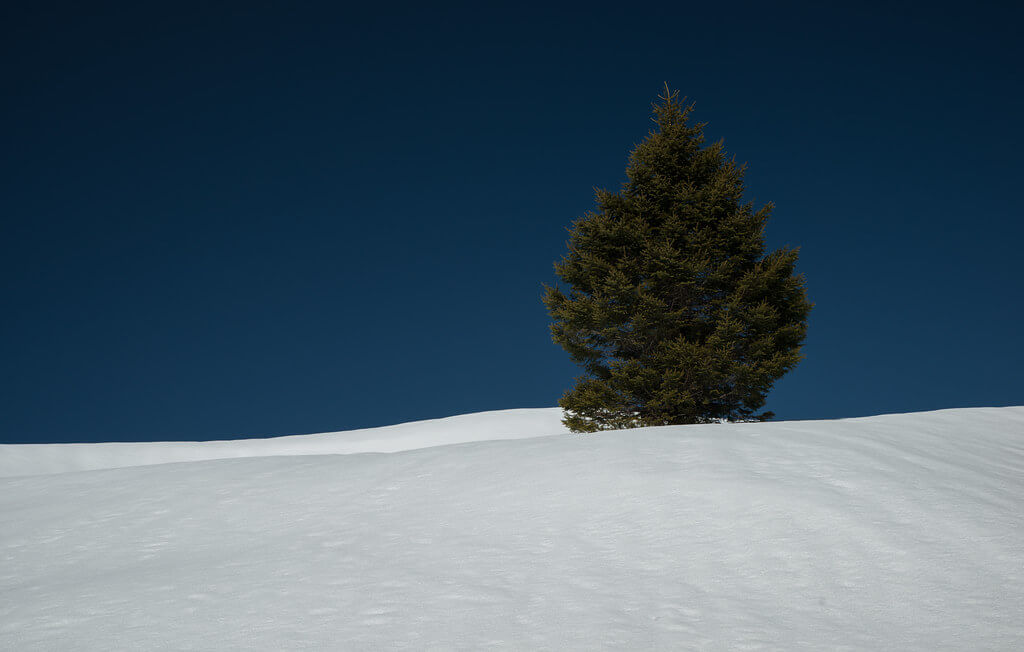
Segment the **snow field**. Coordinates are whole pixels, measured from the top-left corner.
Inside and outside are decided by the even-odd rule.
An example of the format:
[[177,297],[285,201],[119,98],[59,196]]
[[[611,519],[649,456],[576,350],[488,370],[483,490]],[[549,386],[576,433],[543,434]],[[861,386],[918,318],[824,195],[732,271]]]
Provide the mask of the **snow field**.
[[[522,439],[510,440],[498,425],[509,413],[466,415],[480,440],[437,447],[439,429],[427,425],[418,443],[415,424],[405,424],[405,452],[301,455],[290,453],[15,477],[0,480],[0,650],[180,650],[580,649],[729,650],[1024,650],[1024,407],[956,410],[846,420],[672,427],[552,437],[547,416],[516,426]],[[34,450],[18,457],[21,468],[46,472],[80,457],[78,449]],[[100,448],[88,457],[90,465],[125,466],[115,447],[105,463]],[[160,444],[151,444],[140,465],[158,462]]]
[[257,439],[194,442],[119,442],[84,444],[0,445],[0,477],[8,477],[230,458],[392,452],[464,442],[541,436],[567,433],[557,409],[541,408],[493,411],[359,430]]

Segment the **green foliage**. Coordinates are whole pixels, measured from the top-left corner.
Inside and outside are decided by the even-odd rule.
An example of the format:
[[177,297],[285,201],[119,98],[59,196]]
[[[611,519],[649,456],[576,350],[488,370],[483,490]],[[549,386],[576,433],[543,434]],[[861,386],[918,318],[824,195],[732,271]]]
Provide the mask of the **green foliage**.
[[810,308],[802,276],[794,274],[798,251],[785,248],[765,254],[764,230],[772,205],[754,211],[752,203],[743,201],[745,167],[726,157],[721,141],[705,146],[702,123],[687,122],[693,105],[685,105],[667,87],[654,108],[655,129],[632,151],[621,192],[596,191],[597,208],[571,224],[567,253],[554,270],[568,288],[546,287],[544,302],[552,318],[551,335],[586,372],[559,401],[565,412],[564,424],[578,432],[645,426],[772,418],[771,412],[758,414],[773,383],[798,363]]

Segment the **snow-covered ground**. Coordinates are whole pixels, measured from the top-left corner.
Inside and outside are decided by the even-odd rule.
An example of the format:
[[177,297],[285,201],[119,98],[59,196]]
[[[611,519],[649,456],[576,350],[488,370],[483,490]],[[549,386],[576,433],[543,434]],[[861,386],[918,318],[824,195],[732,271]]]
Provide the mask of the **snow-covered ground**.
[[558,409],[540,408],[495,411],[351,431],[242,440],[194,442],[128,442],[88,444],[42,445],[0,445],[0,478],[5,477],[231,458],[393,452],[458,443],[498,439],[515,439],[568,433],[561,423],[561,413]]
[[845,420],[652,428],[581,436],[564,434],[555,409],[502,411],[363,431],[237,442],[21,446],[0,447],[0,521],[0,650],[378,650],[383,649],[1024,650],[1024,407],[954,410]]

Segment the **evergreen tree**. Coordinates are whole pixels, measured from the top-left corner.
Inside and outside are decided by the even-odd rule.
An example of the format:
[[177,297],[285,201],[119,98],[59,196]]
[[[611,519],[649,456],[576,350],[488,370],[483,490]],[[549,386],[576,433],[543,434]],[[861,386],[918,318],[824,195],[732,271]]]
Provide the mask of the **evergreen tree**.
[[807,299],[803,277],[794,274],[798,251],[785,248],[765,254],[764,230],[772,205],[757,210],[743,200],[745,167],[726,157],[721,141],[705,146],[702,123],[687,122],[692,109],[667,87],[653,108],[656,127],[631,153],[621,192],[596,191],[597,208],[571,224],[567,255],[555,265],[556,274],[569,288],[546,287],[544,302],[552,318],[552,336],[586,372],[559,401],[565,412],[564,423],[575,432],[658,425],[702,423],[718,420],[764,420],[774,416],[769,412],[758,414],[773,383],[797,364],[811,306]]

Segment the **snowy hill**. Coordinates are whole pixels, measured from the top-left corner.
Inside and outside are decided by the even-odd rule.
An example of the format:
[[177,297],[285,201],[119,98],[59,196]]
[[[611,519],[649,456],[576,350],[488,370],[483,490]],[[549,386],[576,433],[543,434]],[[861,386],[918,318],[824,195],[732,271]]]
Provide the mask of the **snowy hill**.
[[0,650],[222,650],[545,649],[1024,650],[1024,407],[956,410],[832,421],[667,427],[579,436],[562,434],[557,410],[504,411],[371,430],[239,442],[9,446],[0,448],[0,475],[0,497]]
[[0,477],[5,477],[231,458],[393,452],[457,443],[502,439],[515,439],[567,433],[559,409],[542,408],[494,411],[359,430],[258,439],[197,442],[141,442],[47,445],[0,445]]

